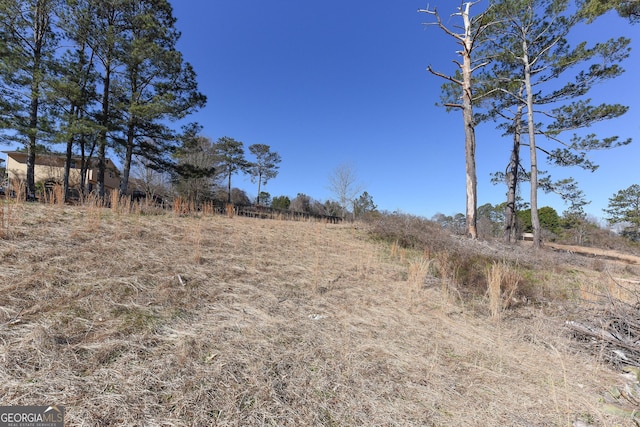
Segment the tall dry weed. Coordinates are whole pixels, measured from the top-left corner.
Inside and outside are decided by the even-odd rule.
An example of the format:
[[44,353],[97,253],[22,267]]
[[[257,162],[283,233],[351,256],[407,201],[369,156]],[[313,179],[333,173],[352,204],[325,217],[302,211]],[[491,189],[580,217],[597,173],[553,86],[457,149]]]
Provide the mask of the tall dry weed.
[[62,207],[65,203],[65,199],[64,188],[62,185],[55,185],[53,188],[53,194],[55,199],[55,203],[58,207]]
[[7,201],[2,200],[0,203],[0,239],[6,239],[10,237],[10,226],[12,223],[14,207],[13,203],[7,200]]
[[[547,321],[542,309],[511,319],[508,327],[478,318],[473,310],[437,310],[430,299],[438,289],[421,290],[418,309],[408,310],[403,287],[389,286],[404,274],[418,285],[429,268],[454,289],[456,280],[464,281],[460,256],[452,250],[438,258],[423,257],[422,247],[407,248],[408,262],[390,258],[388,252],[345,227],[259,221],[245,218],[175,218],[171,216],[141,216],[142,225],[124,216],[118,224],[128,236],[140,226],[144,230],[139,239],[112,239],[114,214],[94,204],[92,210],[105,219],[101,227],[82,233],[89,215],[74,205],[65,212],[32,203],[17,209],[19,219],[35,225],[18,229],[14,251],[4,250],[5,259],[17,259],[25,247],[29,262],[0,263],[0,285],[4,297],[0,313],[0,353],[5,356],[0,366],[0,393],[8,405],[20,404],[26,397],[64,401],[70,406],[68,425],[100,425],[115,419],[119,425],[366,425],[373,420],[379,425],[568,425],[583,414],[598,418],[597,400],[611,375],[564,343],[567,338],[558,333],[558,319]],[[560,360],[550,352],[548,342],[563,354]],[[86,235],[83,240],[70,236],[69,230]],[[61,238],[43,238],[43,233],[53,233]],[[603,420],[597,425],[623,425]],[[52,214],[46,224],[36,220]],[[248,256],[257,259],[251,267]],[[58,386],[51,388],[52,376]],[[207,262],[193,265],[200,258]]]
[[175,197],[173,204],[173,211],[174,215],[179,216],[189,215],[190,214],[197,211],[195,201],[193,200],[186,199],[179,197]]
[[110,195],[110,206],[112,211],[118,215],[125,214],[131,212],[132,206],[132,202],[130,197],[125,196],[121,196],[118,190],[113,190]]
[[629,304],[636,304],[640,299],[640,295],[638,292],[638,286],[640,282],[634,279],[626,279],[612,276],[610,271],[605,271],[591,279],[582,281],[580,287],[579,292],[580,300],[588,302],[601,302],[618,301]]
[[103,204],[101,200],[96,193],[91,193],[85,198],[84,203],[85,209],[86,207],[87,217],[86,226],[88,231],[93,231],[99,229],[102,221],[102,210]]
[[179,196],[174,199],[172,206],[172,209],[175,216],[180,216],[182,213],[182,209],[183,199]]
[[202,264],[203,260],[202,253],[202,219],[196,221],[191,235],[193,236],[193,260],[195,264]]
[[508,308],[515,297],[518,288],[518,284],[521,279],[519,273],[515,268],[504,261],[500,262],[495,261],[486,269],[487,291],[489,299],[489,305],[491,317],[495,320],[499,320],[504,309]]
[[439,251],[436,256],[435,261],[436,272],[441,280],[442,292],[444,296],[448,301],[456,285],[458,278],[458,267],[452,254],[448,251]]
[[211,202],[204,202],[202,206],[202,214],[206,216],[211,216],[215,215],[215,205]]
[[26,200],[26,184],[23,180],[12,179],[10,187],[14,192],[14,199],[16,203],[21,203]]
[[120,203],[120,196],[118,192],[113,190],[110,194],[110,207],[114,213],[119,213]]
[[398,259],[403,263],[406,257],[406,249],[401,246],[398,240],[395,240],[391,245],[390,251],[392,259],[393,258]]
[[408,266],[407,281],[409,285],[409,290],[418,292],[423,289],[427,278],[431,271],[433,260],[422,256],[421,256],[408,262]]

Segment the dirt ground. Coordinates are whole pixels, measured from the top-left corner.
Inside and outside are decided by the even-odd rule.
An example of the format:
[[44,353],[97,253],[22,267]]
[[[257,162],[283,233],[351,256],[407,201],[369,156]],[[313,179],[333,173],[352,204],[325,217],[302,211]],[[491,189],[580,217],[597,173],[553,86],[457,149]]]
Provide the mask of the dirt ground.
[[573,254],[577,254],[592,257],[596,257],[608,260],[620,261],[629,264],[640,265],[640,257],[632,254],[624,253],[618,251],[582,246],[557,244],[552,242],[546,242],[545,246],[557,251],[562,251]]

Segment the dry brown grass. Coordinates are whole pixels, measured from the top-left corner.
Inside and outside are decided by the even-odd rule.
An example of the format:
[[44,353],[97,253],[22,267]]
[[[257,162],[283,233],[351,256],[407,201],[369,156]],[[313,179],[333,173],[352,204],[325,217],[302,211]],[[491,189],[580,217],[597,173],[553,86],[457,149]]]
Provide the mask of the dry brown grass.
[[[443,286],[430,286],[437,268],[428,251],[405,250],[382,242],[375,243],[358,227],[220,216],[153,215],[123,214],[113,209],[20,204],[11,213],[12,223],[0,247],[0,400],[3,405],[66,404],[68,425],[101,426],[315,425],[324,426],[571,426],[577,419],[601,426],[630,425],[601,411],[601,394],[620,377],[591,356],[578,352],[563,332],[564,318],[540,304],[514,308],[498,322],[488,321],[486,299],[471,303],[443,298]],[[484,312],[474,305],[485,304]]]
[[494,320],[499,320],[504,310],[514,303],[518,288],[518,284],[521,280],[519,273],[514,267],[504,261],[500,262],[495,261],[488,267],[486,271],[488,286],[487,292],[489,300],[489,308],[491,316]]

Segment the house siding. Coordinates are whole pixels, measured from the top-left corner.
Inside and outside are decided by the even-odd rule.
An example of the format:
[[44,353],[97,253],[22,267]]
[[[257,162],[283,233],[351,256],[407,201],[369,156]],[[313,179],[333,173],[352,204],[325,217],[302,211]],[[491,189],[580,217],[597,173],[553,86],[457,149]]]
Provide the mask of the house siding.
[[[34,167],[35,182],[41,182],[54,181],[62,184],[64,176],[64,168],[65,160],[64,156],[41,155],[36,157],[36,163]],[[16,152],[5,152],[7,155],[6,168],[9,180],[14,180],[25,181],[27,168],[26,163],[27,158],[26,153]],[[108,190],[114,190],[119,188],[120,181],[119,176],[119,171],[111,161],[107,158],[107,169],[105,175],[105,188]],[[79,187],[80,181],[80,171],[79,167],[72,167],[70,171],[69,181],[70,187]],[[97,167],[93,167],[88,171],[87,178],[87,185],[95,187],[98,173]],[[79,158],[74,158],[75,163],[71,166],[79,166],[81,161]]]

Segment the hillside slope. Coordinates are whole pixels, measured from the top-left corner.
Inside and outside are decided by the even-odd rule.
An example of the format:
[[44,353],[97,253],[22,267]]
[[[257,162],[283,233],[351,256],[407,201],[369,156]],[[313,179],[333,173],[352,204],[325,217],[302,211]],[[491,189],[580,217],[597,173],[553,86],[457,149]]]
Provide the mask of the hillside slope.
[[133,426],[279,425],[358,426],[571,426],[576,420],[600,426],[632,425],[601,412],[602,393],[622,380],[619,374],[577,350],[564,331],[564,318],[547,313],[543,306],[521,306],[498,322],[488,319],[480,301],[469,304],[443,292],[436,279],[427,280],[430,261],[409,251],[394,252],[388,245],[373,242],[355,226],[239,218],[124,215],[108,210],[38,205],[11,205],[5,212],[0,251],[0,397],[1,405],[66,405],[68,425]]

